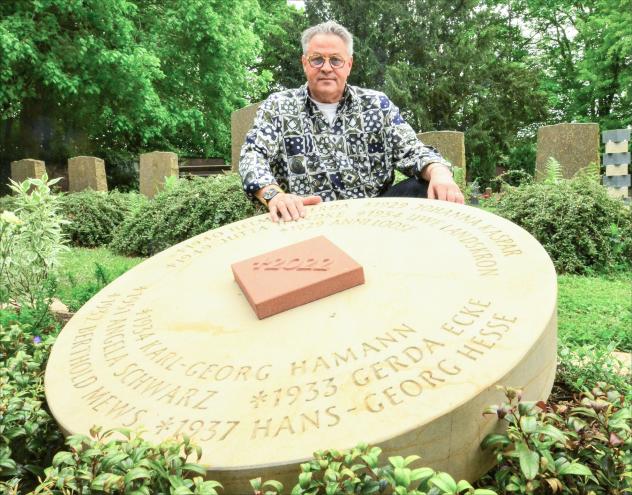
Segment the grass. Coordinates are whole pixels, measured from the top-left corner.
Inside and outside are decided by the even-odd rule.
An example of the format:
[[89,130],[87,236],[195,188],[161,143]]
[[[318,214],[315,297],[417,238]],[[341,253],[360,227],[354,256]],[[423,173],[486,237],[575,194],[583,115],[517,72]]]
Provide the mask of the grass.
[[117,255],[105,248],[99,248],[93,249],[73,247],[61,257],[61,265],[58,278],[57,297],[68,306],[71,310],[75,311],[99,290],[113,280],[141,262],[144,258],[131,258]]
[[562,275],[558,276],[559,295],[558,300],[558,326],[560,342],[570,347],[593,345],[600,348],[614,345],[619,351],[632,352],[632,277],[630,273],[610,277],[604,276],[590,276]]

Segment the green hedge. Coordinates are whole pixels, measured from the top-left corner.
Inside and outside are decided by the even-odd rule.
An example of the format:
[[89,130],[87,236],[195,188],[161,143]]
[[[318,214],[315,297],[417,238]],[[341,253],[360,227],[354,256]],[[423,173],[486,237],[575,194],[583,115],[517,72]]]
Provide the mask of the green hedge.
[[496,203],[494,212],[525,228],[542,244],[551,257],[558,272],[584,274],[593,271],[603,272],[629,269],[632,264],[632,221],[629,208],[622,201],[611,198],[603,187],[593,178],[583,175],[571,180],[559,180],[525,185],[509,189]]
[[61,203],[63,213],[68,222],[64,227],[64,231],[73,245],[84,247],[96,247],[109,244],[117,227],[136,209],[146,200],[143,196],[135,193],[122,193],[115,191],[109,193],[87,190],[85,191],[63,195]]
[[257,207],[244,195],[239,175],[231,174],[207,178],[180,179],[168,182],[165,190],[155,196],[152,200],[145,203],[124,221],[117,230],[110,245],[113,251],[125,255],[150,256],[180,242],[211,229],[249,217],[258,212]]

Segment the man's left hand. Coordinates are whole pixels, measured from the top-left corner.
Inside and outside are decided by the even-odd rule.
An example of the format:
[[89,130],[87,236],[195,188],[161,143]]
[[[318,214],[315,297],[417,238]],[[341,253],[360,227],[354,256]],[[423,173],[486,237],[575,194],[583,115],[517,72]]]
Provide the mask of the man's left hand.
[[464,197],[454,180],[450,171],[447,167],[438,164],[433,167],[434,163],[427,166],[431,167],[427,174],[429,183],[428,190],[428,199],[435,199],[464,204]]

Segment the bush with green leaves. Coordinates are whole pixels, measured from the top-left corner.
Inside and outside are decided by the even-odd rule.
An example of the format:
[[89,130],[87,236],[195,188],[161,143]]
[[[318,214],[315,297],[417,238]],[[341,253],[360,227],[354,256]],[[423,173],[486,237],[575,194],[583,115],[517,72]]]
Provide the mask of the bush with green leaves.
[[52,193],[51,188],[59,179],[50,180],[45,173],[41,179],[28,179],[21,183],[11,182],[10,188],[16,193],[15,204],[15,211],[5,211],[0,213],[0,303],[11,300],[30,308],[40,308],[43,315],[46,311],[52,297],[54,286],[54,272],[59,263],[59,256],[65,248],[62,227],[65,222],[61,213],[58,196]]
[[[43,378],[45,366],[55,335],[41,332],[35,336],[30,329],[26,330],[19,324],[14,324],[7,328],[0,326],[0,493],[17,493],[20,488],[26,490],[35,486],[38,477],[43,475],[43,467],[50,464],[54,452],[63,444],[62,435],[47,409],[45,403]],[[13,314],[13,318],[19,320],[19,316]]]
[[508,189],[493,206],[496,213],[521,226],[533,235],[544,247],[551,257],[558,272],[585,274],[592,271],[628,270],[632,265],[632,219],[629,208],[622,201],[610,198],[604,187],[588,174],[581,174],[576,178],[568,180],[557,178]]
[[253,215],[258,211],[253,203],[244,194],[239,176],[234,174],[204,178],[177,179],[167,183],[167,188],[143,205],[120,225],[110,245],[115,252],[126,255],[150,256],[182,241],[211,229],[243,219]]
[[[395,456],[388,458],[388,464],[380,466],[381,449],[377,447],[370,447],[364,444],[347,451],[330,450],[315,452],[313,460],[302,464],[297,483],[291,491],[291,495],[344,495],[393,493],[397,495],[496,495],[492,489],[475,488],[468,482],[464,480],[457,482],[447,473],[438,472],[426,467],[414,468],[410,466],[421,457],[413,455],[407,457]],[[250,481],[256,495],[274,495],[282,493],[283,485],[276,481],[263,481],[259,478]]]
[[555,494],[564,495],[622,495],[632,490],[632,440],[631,430],[632,409],[621,394],[609,385],[600,384],[591,391],[582,393],[569,402],[549,405],[543,402],[522,401],[520,390],[505,388],[507,403],[490,407],[485,413],[496,415],[507,423],[507,431],[502,434],[490,434],[483,440],[482,448],[492,449],[499,465],[482,482],[492,484],[503,493],[513,493],[543,495]]
[[144,197],[136,193],[103,192],[87,190],[80,192],[62,195],[60,203],[64,215],[68,221],[64,226],[64,231],[73,245],[85,247],[96,247],[109,244],[112,239],[115,229],[144,201]]
[[184,495],[217,495],[217,488],[222,486],[217,481],[205,481],[206,469],[200,465],[187,460],[194,452],[199,460],[202,450],[191,443],[190,439],[168,440],[157,445],[152,445],[137,435],[133,435],[128,429],[116,429],[104,431],[96,427],[91,430],[91,437],[80,435],[68,436],[66,443],[70,450],[58,452],[53,458],[52,465],[45,470],[45,477],[33,493],[51,495],[122,495],[127,494],[146,495],[161,494]]

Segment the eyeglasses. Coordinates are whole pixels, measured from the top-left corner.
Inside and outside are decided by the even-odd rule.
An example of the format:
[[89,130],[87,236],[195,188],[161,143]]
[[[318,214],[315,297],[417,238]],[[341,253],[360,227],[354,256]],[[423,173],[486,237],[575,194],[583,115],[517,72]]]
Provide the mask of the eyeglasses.
[[323,67],[326,61],[329,61],[330,66],[334,69],[338,69],[344,67],[345,61],[342,57],[338,55],[326,56],[319,54],[312,54],[307,59],[310,66],[314,68],[319,68]]

